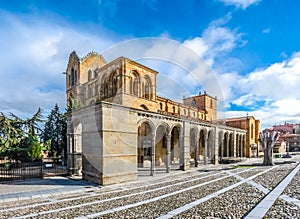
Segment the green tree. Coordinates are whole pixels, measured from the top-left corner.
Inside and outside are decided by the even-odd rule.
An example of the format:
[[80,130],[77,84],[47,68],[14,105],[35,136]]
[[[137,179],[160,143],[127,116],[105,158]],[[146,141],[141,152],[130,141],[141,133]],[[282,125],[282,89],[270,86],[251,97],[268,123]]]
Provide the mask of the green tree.
[[43,148],[41,143],[39,141],[37,137],[37,135],[34,135],[30,137],[31,141],[31,143],[27,150],[27,153],[29,161],[41,161],[42,159],[42,152]]
[[59,108],[57,104],[56,103],[54,107],[51,111],[47,118],[47,120],[45,124],[43,135],[43,141],[45,142],[50,141],[50,148],[49,155],[55,157],[57,157],[61,155],[66,155],[66,133],[67,127],[66,118],[64,114],[60,112]]
[[42,152],[40,144],[38,140],[37,132],[42,131],[39,127],[39,123],[43,122],[42,117],[42,110],[39,108],[37,112],[30,118],[24,120],[12,113],[10,113],[10,117],[5,116],[2,112],[0,115],[0,154],[1,158],[7,157],[16,161],[32,161],[41,158]]

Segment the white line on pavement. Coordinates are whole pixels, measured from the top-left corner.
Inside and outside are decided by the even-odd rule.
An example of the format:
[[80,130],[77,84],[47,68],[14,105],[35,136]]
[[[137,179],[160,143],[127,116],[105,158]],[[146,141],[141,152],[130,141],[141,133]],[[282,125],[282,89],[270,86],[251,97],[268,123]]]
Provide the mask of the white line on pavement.
[[173,217],[181,213],[198,205],[202,203],[218,196],[221,194],[222,194],[237,187],[238,186],[251,180],[258,176],[263,174],[275,168],[277,166],[274,166],[264,171],[245,179],[237,183],[218,191],[214,193],[204,197],[200,199],[185,205],[172,211],[171,211],[167,214],[157,218],[161,219],[165,219]]
[[[181,193],[197,188],[214,182],[230,177],[230,175],[229,175],[209,181],[193,186],[180,190],[170,193],[160,196],[150,199],[132,204],[124,206],[119,207],[117,208],[111,209],[104,211],[76,218],[77,219],[84,219],[98,217],[102,215],[103,215],[116,212],[134,207],[140,206],[141,205],[146,204],[160,200],[164,198],[165,198]],[[237,174],[247,171],[249,171],[250,170],[246,170],[236,173]]]
[[291,173],[284,178],[278,186],[277,186],[265,197],[264,198],[245,218],[245,219],[249,219],[256,218],[254,219],[262,218],[268,211],[274,203],[291,181],[293,178],[297,173],[300,168],[300,164],[298,164]]

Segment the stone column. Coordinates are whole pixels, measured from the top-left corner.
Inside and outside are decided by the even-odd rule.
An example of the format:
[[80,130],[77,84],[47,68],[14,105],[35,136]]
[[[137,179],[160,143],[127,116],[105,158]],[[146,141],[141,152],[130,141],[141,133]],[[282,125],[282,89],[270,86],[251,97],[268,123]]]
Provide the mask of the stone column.
[[185,160],[184,151],[184,135],[182,130],[179,135],[179,142],[180,158],[180,168],[181,170],[185,170],[185,162],[184,158]]
[[[244,134],[243,143],[243,152],[245,157],[246,153],[245,151],[247,147],[246,144],[246,138]],[[249,157],[251,157],[250,155]]]
[[204,165],[207,165],[207,151],[208,139],[207,132],[206,135],[204,137],[204,146],[205,144],[204,153]]
[[195,137],[195,167],[198,167],[198,163],[199,153],[199,133],[197,133]]
[[236,147],[237,147],[236,142],[236,130],[234,130],[234,132],[233,136],[234,134],[233,139],[233,157],[237,157],[236,150],[237,152]]
[[152,142],[151,146],[152,144],[151,153],[151,164],[150,175],[153,176],[155,175],[155,148],[156,138],[156,134],[152,134],[152,137],[151,144]]
[[229,134],[227,135],[226,144],[226,157],[229,157]]
[[219,134],[218,129],[216,126],[214,133],[214,163],[215,165],[219,164],[219,158],[218,160],[219,156]]
[[236,140],[237,143],[236,148],[237,148],[236,153],[237,157],[240,157],[240,144],[239,137],[240,137],[238,133]]
[[166,173],[169,173],[171,168],[171,153],[170,155],[171,149],[171,135],[169,134],[168,133],[166,137],[167,141],[167,150],[166,165]]
[[67,136],[67,157],[68,155],[67,160],[68,175],[70,175],[74,174],[74,165],[75,167],[74,160],[74,135],[73,133],[69,133]]
[[221,152],[220,157],[223,157],[224,153],[224,137],[223,132],[220,140],[221,144],[220,146],[221,148]]

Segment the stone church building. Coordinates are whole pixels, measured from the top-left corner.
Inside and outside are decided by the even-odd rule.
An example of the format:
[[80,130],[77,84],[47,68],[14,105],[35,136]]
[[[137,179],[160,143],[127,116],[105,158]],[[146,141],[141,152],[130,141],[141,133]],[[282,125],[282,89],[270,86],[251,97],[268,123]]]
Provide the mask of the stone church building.
[[176,102],[172,100],[157,96],[156,87],[157,71],[124,57],[120,57],[108,63],[98,54],[93,52],[82,58],[78,57],[77,53],[71,52],[66,71],[66,88],[68,107],[68,169],[70,174],[78,174],[87,180],[104,185],[138,179],[138,168],[148,169],[150,175],[154,175],[157,168],[165,168],[165,172],[170,172],[171,168],[177,165],[178,169],[186,170],[192,166],[204,165],[210,163],[218,164],[220,159],[226,157],[244,157],[246,152],[246,130],[218,124],[216,120],[217,116],[217,98],[205,93],[190,97],[184,98],[182,103]]

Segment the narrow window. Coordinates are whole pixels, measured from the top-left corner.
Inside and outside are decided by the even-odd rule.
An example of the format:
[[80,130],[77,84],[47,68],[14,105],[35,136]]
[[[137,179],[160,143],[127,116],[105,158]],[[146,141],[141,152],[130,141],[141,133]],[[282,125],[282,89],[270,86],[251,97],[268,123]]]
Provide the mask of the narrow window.
[[159,103],[159,110],[162,110],[162,103]]
[[97,78],[98,76],[98,70],[96,70],[98,69],[94,70],[94,78]]
[[72,67],[71,74],[71,78],[70,76],[71,82],[71,87],[75,86],[75,72],[73,68]]
[[88,72],[88,80],[89,82],[92,78],[92,71],[90,69]]

